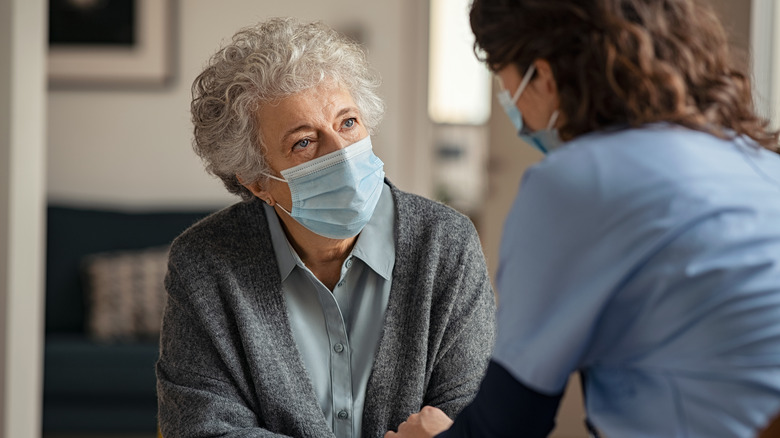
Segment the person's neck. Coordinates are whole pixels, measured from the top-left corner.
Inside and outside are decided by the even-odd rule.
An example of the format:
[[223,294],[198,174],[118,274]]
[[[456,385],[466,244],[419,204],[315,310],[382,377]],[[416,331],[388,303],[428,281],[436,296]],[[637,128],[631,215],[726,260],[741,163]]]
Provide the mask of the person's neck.
[[326,287],[332,291],[340,278],[341,267],[354,246],[357,236],[345,239],[334,239],[322,236],[309,230],[284,213],[278,214],[287,238],[305,265]]

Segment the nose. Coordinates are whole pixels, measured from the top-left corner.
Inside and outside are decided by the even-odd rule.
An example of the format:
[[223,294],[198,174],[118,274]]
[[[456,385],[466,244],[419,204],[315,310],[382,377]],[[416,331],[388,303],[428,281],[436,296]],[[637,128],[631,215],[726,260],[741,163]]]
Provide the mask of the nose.
[[349,140],[340,135],[337,132],[329,131],[321,134],[320,141],[320,147],[318,156],[325,155],[345,148],[351,144]]

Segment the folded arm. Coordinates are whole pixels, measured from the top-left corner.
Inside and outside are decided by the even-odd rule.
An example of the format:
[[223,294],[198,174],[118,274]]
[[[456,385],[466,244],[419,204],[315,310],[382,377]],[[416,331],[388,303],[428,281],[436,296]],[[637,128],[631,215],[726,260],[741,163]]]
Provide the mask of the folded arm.
[[432,304],[432,312],[439,312],[442,317],[433,319],[447,325],[444,330],[434,332],[440,333],[440,338],[431,341],[431,345],[436,345],[433,369],[425,390],[424,405],[435,406],[454,418],[475,396],[484,375],[493,347],[495,336],[495,298],[485,264],[483,254],[474,228],[469,236],[458,264],[458,272],[450,278],[457,278],[448,282],[447,293],[440,295]]
[[531,438],[540,438],[547,437],[555,425],[555,417],[562,394],[550,396],[540,393],[528,387],[516,379],[498,363],[491,361],[487,373],[473,402],[460,413],[453,424],[442,411],[429,407],[412,416],[399,426],[398,432],[388,432],[384,438],[473,438],[510,438],[520,436]]

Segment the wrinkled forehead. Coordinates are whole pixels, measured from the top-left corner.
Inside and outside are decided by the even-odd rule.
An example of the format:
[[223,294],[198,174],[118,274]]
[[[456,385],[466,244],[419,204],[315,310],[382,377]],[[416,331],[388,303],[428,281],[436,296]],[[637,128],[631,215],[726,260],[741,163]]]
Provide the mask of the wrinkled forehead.
[[306,81],[295,81],[295,83],[287,84],[283,86],[279,86],[276,90],[261,97],[257,104],[258,109],[264,107],[277,107],[283,102],[309,94],[322,94],[326,96],[338,93],[344,90],[351,95],[346,84],[333,77],[328,76],[324,76],[318,80]]

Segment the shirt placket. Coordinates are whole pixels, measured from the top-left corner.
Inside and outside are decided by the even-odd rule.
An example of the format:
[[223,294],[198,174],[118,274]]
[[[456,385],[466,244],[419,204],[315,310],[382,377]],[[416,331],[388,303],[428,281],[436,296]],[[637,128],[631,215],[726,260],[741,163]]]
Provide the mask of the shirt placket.
[[[332,410],[333,414],[332,422],[334,434],[340,438],[354,438],[352,417],[353,413],[352,378],[350,355],[351,356],[346,326],[337,302],[332,293],[326,288],[318,288],[329,340],[331,384],[331,390],[333,406]],[[342,271],[342,279],[337,287],[344,287],[343,275],[346,272]]]

